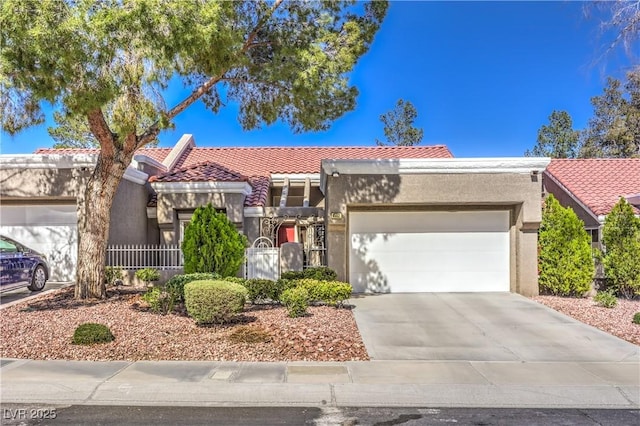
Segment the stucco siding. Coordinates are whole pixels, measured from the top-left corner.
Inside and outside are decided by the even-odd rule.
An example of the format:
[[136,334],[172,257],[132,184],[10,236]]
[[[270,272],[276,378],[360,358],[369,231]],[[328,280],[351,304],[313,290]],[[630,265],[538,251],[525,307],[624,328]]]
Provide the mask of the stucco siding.
[[80,172],[73,169],[3,169],[0,169],[0,198],[3,200],[27,200],[31,201],[35,198],[42,199],[71,199],[75,200],[78,190],[78,181],[76,177]]
[[109,240],[109,244],[144,244],[149,243],[147,233],[148,222],[146,208],[149,196],[148,190],[145,185],[139,184],[123,179],[120,184],[114,198],[111,210],[111,214]]

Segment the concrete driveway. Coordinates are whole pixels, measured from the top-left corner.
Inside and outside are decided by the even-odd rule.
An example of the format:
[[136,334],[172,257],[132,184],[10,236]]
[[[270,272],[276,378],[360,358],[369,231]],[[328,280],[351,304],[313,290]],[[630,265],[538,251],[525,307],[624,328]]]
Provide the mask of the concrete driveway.
[[355,318],[370,357],[374,360],[439,360],[553,362],[631,362],[640,360],[640,347],[627,342],[582,323],[517,294],[507,293],[418,293],[414,294],[395,294],[365,295],[352,298]]

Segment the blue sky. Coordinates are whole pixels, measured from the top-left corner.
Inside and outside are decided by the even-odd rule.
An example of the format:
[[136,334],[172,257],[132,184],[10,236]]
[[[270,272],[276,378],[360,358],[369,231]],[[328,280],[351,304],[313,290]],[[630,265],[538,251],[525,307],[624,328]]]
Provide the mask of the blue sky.
[[[597,18],[585,19],[583,2],[422,2],[396,1],[391,4],[388,15],[369,52],[361,59],[352,75],[352,81],[360,91],[356,108],[335,122],[329,131],[294,135],[285,125],[279,124],[247,132],[243,131],[237,120],[237,109],[232,103],[215,115],[206,110],[200,102],[178,116],[175,129],[160,134],[160,146],[171,147],[185,132],[194,134],[197,146],[291,146],[374,145],[376,138],[384,138],[379,116],[392,109],[399,98],[411,101],[418,111],[417,126],[424,129],[423,145],[444,143],[458,157],[520,156],[535,144],[537,131],[554,109],[567,110],[573,118],[576,130],[583,128],[592,114],[591,97],[601,94],[608,75],[623,79],[629,63],[623,52],[613,52],[597,62],[607,38],[600,37]],[[49,147],[54,143],[46,133],[47,124],[26,130],[13,138],[2,133],[1,150],[2,154],[29,153],[40,147]],[[174,88],[167,97],[169,107],[179,100],[177,95],[183,92]]]

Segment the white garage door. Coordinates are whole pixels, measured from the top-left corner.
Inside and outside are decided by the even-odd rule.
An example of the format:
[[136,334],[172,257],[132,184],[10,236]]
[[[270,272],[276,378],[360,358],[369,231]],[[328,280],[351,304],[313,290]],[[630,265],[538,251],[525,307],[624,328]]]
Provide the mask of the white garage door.
[[460,292],[509,291],[509,211],[475,211],[435,212],[413,211],[399,212],[385,211],[381,212],[350,212],[349,217],[350,247],[349,254],[349,270],[350,282],[356,292]]
[[77,213],[75,205],[31,205],[29,206],[0,206],[0,233],[9,237],[29,247],[46,255],[50,268],[50,281],[71,281],[75,279],[75,269],[77,261]]

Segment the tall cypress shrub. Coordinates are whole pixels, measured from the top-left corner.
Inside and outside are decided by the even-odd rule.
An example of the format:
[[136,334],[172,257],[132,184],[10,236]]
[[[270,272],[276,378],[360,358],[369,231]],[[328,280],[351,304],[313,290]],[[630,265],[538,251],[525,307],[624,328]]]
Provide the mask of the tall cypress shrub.
[[545,202],[539,236],[539,284],[541,292],[566,296],[581,296],[589,290],[594,276],[595,269],[589,235],[584,228],[584,224],[571,209],[562,207],[553,195],[549,195]]
[[225,213],[217,212],[210,203],[196,209],[189,224],[186,228],[182,248],[184,259],[184,270],[186,274],[199,272],[208,273],[216,273],[223,277],[236,276],[242,264],[247,243],[246,237],[238,232],[233,223],[229,221]]
[[632,207],[623,197],[618,202],[606,218],[603,230],[603,242],[605,247],[603,259],[604,273],[609,283],[618,295],[629,298],[640,293],[640,218],[635,217]]

